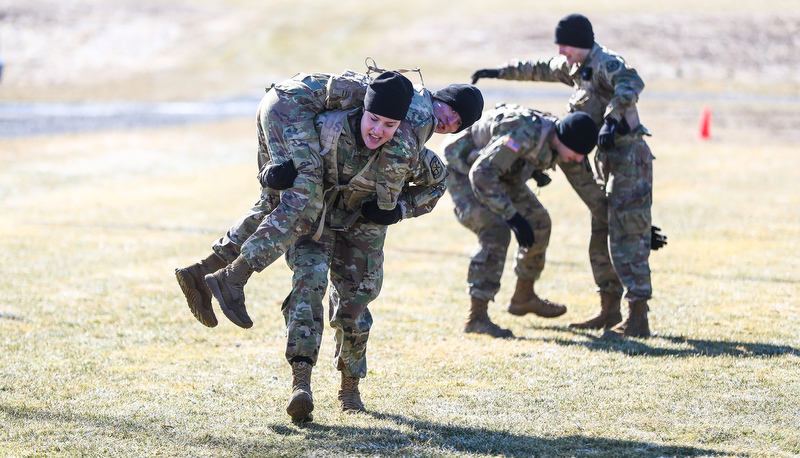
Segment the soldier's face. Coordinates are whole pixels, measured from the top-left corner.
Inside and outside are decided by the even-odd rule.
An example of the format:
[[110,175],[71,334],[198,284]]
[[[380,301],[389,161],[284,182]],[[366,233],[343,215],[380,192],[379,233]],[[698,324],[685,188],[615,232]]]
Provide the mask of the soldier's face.
[[434,116],[436,119],[435,133],[443,134],[454,133],[459,129],[462,123],[461,118],[448,104],[438,100],[433,100],[433,106]]
[[557,151],[558,155],[562,162],[566,163],[575,162],[579,162],[583,160],[585,156],[577,153],[567,147],[561,143],[558,144]]
[[381,146],[392,138],[400,125],[401,121],[381,116],[365,110],[361,119],[361,136],[368,149],[375,149]]
[[581,64],[584,62],[590,51],[589,49],[579,48],[574,47],[565,45],[558,44],[559,54],[565,56],[570,67],[576,64]]

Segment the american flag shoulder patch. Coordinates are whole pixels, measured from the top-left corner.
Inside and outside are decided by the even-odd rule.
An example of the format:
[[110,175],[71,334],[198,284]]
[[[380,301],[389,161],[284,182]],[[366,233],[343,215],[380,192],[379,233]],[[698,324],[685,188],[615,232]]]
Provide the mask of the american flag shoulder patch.
[[519,152],[520,145],[514,141],[511,137],[509,137],[504,141],[504,145],[515,153]]

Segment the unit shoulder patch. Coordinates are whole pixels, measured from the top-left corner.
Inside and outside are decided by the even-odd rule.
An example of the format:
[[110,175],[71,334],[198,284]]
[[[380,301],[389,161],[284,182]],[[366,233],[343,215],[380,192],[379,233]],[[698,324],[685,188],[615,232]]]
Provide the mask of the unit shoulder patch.
[[606,71],[609,73],[614,73],[618,71],[622,68],[622,64],[618,59],[614,59],[609,61],[606,63]]
[[438,180],[442,175],[444,168],[443,164],[440,159],[435,155],[430,161],[429,165],[430,171],[434,179]]

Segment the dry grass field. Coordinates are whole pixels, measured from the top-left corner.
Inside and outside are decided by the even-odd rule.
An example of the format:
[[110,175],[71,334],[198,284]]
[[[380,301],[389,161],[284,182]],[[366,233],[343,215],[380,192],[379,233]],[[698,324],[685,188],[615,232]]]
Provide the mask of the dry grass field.
[[[592,314],[597,306],[588,259],[589,213],[559,173],[539,195],[555,224],[545,272],[536,287],[541,294],[570,306],[560,318],[513,317],[504,311],[514,283],[509,261],[503,289],[489,311],[498,323],[513,330],[517,339],[499,340],[460,332],[467,310],[465,275],[474,236],[456,222],[447,196],[431,215],[392,226],[387,243],[384,290],[371,309],[376,319],[369,350],[369,373],[361,387],[368,414],[342,415],[336,409],[337,372],[329,364],[334,344],[329,332],[313,376],[315,423],[293,426],[284,410],[292,379],[283,355],[284,336],[280,305],[290,286],[290,270],[280,261],[252,279],[246,290],[255,327],[244,331],[221,317],[218,328],[204,328],[190,315],[172,271],[207,254],[210,243],[256,200],[254,119],[246,118],[177,127],[0,139],[0,457],[155,456],[175,457],[346,456],[656,457],[669,456],[799,457],[800,453],[800,169],[797,165],[800,6],[791,1],[648,2],[628,11],[616,0],[587,10],[582,2],[424,2],[414,0],[397,7],[369,2],[257,2],[253,0],[57,2],[0,0],[0,50],[5,60],[0,102],[111,100],[189,100],[254,93],[270,81],[301,71],[357,70],[368,55],[384,66],[420,66],[430,87],[466,80],[471,71],[512,57],[550,56],[552,27],[563,14],[582,10],[594,21],[597,39],[628,57],[649,83],[639,106],[655,156],[654,222],[669,236],[669,246],[651,255],[655,296],[651,303],[652,338],[620,341],[566,328],[569,321]],[[517,102],[561,113],[568,89],[521,83],[480,81],[490,104],[510,96]],[[697,141],[697,125],[702,107],[712,107],[712,140]]]

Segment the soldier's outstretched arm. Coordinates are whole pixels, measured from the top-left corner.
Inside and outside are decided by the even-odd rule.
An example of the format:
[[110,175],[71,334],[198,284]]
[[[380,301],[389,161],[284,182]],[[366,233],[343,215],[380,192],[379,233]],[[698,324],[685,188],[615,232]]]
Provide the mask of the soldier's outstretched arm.
[[534,61],[528,61],[513,59],[502,66],[498,68],[499,72],[498,78],[507,80],[530,81],[555,82],[560,82],[571,86],[573,84],[569,72],[569,67],[565,58],[559,55],[550,59]]

